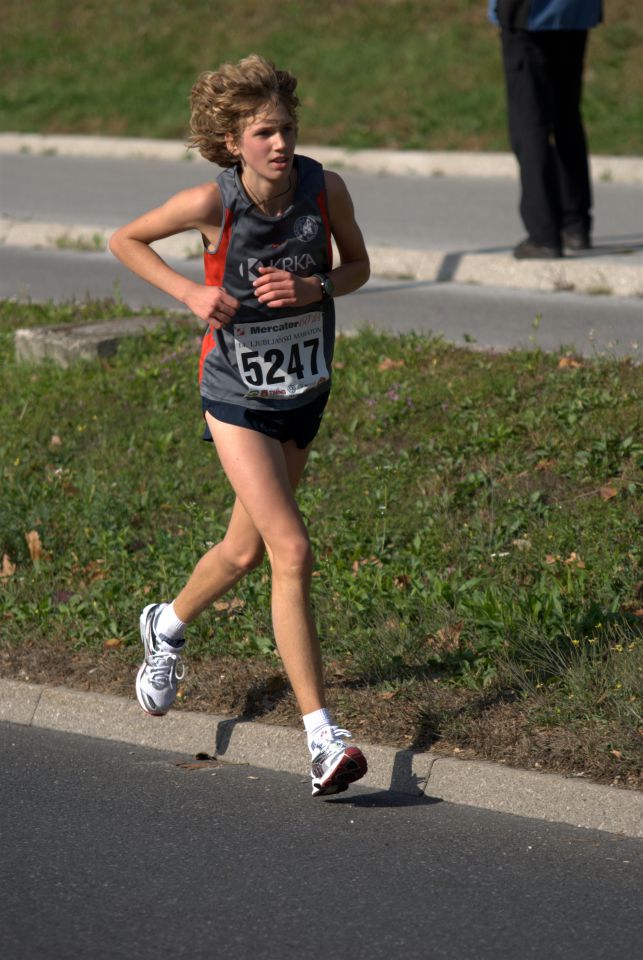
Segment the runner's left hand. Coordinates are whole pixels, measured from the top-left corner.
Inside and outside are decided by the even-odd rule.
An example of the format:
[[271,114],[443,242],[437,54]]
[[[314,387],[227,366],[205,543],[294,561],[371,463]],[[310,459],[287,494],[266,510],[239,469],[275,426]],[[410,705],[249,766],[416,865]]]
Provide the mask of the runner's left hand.
[[322,300],[319,280],[314,277],[303,278],[293,273],[272,267],[259,267],[261,276],[253,282],[255,294],[260,302],[272,308],[295,306],[303,306]]

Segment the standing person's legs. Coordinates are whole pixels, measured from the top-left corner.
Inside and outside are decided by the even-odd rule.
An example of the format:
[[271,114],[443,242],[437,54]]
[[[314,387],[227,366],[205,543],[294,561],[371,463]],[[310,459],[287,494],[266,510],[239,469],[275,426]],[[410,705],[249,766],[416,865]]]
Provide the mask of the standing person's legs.
[[553,112],[553,97],[547,50],[540,34],[523,30],[503,29],[501,33],[507,96],[508,124],[511,145],[519,164],[521,187],[520,213],[531,243],[551,251],[553,256],[560,253],[560,205],[555,151],[551,139]]
[[581,114],[582,85],[584,61],[587,39],[587,31],[577,30],[553,31],[550,41],[550,55],[556,93],[554,119],[554,133],[562,214],[562,227],[564,232],[576,235],[577,241],[586,240],[588,246],[591,227],[591,209],[592,201],[586,137]]

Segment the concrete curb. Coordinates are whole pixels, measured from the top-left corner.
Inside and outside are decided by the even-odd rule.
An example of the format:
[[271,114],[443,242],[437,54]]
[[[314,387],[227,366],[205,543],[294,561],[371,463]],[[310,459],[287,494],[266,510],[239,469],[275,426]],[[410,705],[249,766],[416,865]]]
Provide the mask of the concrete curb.
[[[13,723],[193,755],[204,752],[235,764],[247,764],[309,777],[301,733],[295,729],[207,714],[173,711],[161,720],[145,715],[134,700],[0,678],[0,722]],[[476,807],[483,809],[634,837],[642,837],[643,794],[584,782],[578,779],[509,768],[494,763],[443,758],[427,752],[422,753],[371,744],[365,746],[370,770],[362,782],[363,786]]]
[[[448,151],[351,150],[344,148],[302,144],[297,149],[329,166],[358,170],[368,173],[397,175],[517,178],[516,160],[511,153]],[[148,138],[126,138],[74,135],[26,134],[8,132],[0,134],[0,154],[17,153],[82,157],[134,158],[165,161],[206,162],[194,151],[187,151],[184,142],[177,140],[160,140]],[[643,161],[640,157],[618,156],[591,156],[592,179],[618,183],[643,183]]]
[[[369,244],[372,274],[379,277],[435,283],[445,282],[544,291],[570,291],[578,293],[634,297],[643,296],[643,269],[640,256],[624,248],[621,252],[604,255],[597,249],[582,257],[567,257],[553,261],[516,261],[509,250],[491,253],[481,252],[407,249]],[[86,253],[105,251],[114,228],[97,225],[27,221],[0,217],[0,244],[33,249],[68,249]],[[158,242],[152,245],[162,257],[179,260],[199,259],[203,252],[193,233],[185,233]]]
[[51,359],[64,368],[77,360],[91,360],[115,355],[121,338],[140,336],[148,332],[152,332],[165,322],[162,316],[137,316],[80,325],[59,325],[16,329],[14,335],[15,353],[17,360],[31,363]]

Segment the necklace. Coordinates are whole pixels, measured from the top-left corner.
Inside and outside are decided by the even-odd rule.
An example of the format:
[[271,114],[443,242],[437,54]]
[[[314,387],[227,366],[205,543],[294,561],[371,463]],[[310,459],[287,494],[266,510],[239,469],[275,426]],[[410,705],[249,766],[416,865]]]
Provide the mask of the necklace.
[[279,198],[287,194],[291,190],[292,184],[292,177],[289,173],[288,185],[285,190],[279,193],[262,200],[258,198],[243,179],[243,176],[241,179],[242,185],[251,198],[258,207],[264,206],[270,202]]

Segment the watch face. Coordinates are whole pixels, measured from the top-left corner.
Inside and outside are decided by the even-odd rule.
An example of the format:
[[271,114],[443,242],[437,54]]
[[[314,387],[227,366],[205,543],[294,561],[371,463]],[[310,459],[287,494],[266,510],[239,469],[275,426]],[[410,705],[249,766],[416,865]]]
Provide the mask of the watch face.
[[322,282],[323,291],[326,296],[332,296],[334,292],[335,287],[333,282],[328,276],[324,276]]

